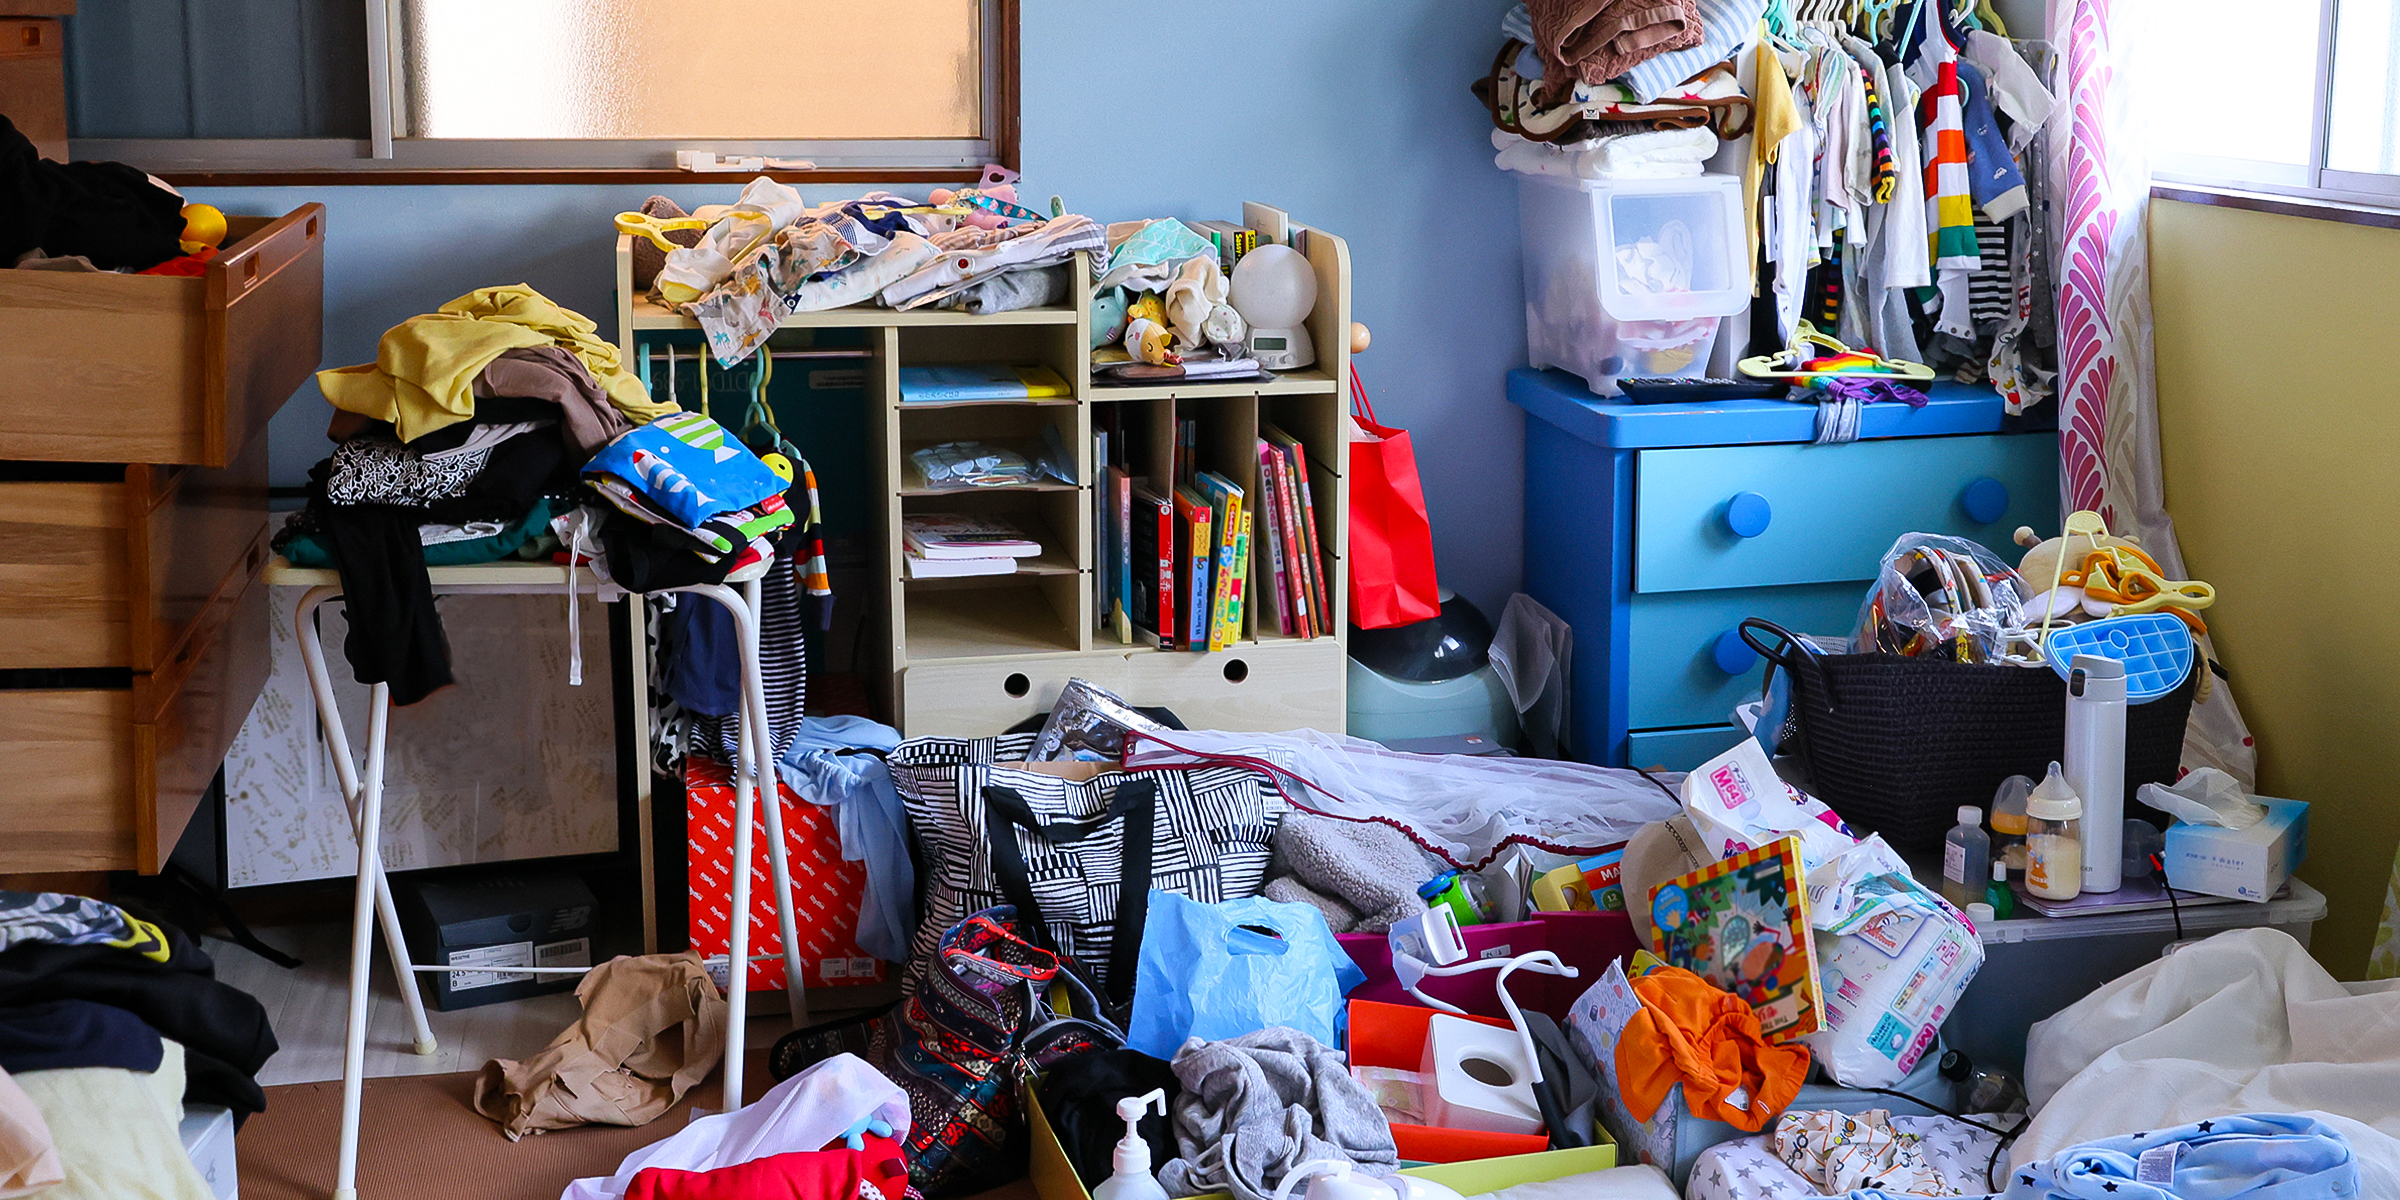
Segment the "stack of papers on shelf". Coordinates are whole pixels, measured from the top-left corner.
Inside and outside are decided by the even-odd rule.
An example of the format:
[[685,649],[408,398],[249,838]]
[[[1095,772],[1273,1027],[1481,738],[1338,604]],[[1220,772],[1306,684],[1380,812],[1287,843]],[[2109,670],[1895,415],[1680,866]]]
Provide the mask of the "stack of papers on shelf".
[[1006,520],[961,514],[929,513],[908,515],[903,520],[904,559],[909,578],[938,578],[1012,574],[1017,570],[1017,559],[1036,557],[1043,551],[1040,543]]
[[1036,399],[1068,398],[1072,393],[1067,381],[1055,371],[1045,366],[1011,366],[999,364],[962,364],[900,368],[898,374],[900,396],[903,403],[940,403],[979,400]]

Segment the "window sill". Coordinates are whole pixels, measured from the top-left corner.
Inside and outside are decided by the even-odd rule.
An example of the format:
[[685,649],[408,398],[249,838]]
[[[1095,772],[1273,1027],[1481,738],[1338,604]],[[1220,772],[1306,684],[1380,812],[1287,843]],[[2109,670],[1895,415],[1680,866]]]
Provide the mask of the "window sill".
[[659,169],[526,168],[497,169],[396,167],[348,169],[280,169],[168,170],[157,174],[175,187],[289,187],[473,185],[575,185],[744,184],[762,174],[785,184],[919,184],[972,186],[981,176],[977,168],[851,168],[749,172],[699,172]]
[[2400,230],[2400,207],[2388,207],[2328,198],[2267,193],[2188,183],[2154,183],[2151,198],[2216,207],[2233,208],[2309,219]]

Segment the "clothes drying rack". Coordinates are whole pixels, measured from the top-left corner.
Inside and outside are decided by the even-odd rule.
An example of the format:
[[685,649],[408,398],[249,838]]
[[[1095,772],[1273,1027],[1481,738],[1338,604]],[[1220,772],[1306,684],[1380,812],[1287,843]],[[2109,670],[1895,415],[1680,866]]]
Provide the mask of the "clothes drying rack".
[[[319,606],[342,595],[338,571],[293,566],[279,556],[264,572],[267,584],[308,586],[295,611],[297,641],[358,848],[335,1200],[357,1200],[356,1178],[374,934],[379,922],[420,1056],[436,1050],[415,975],[488,969],[412,963],[383,868],[380,840],[389,697],[388,683],[369,684],[364,766],[354,762],[314,617]],[[760,578],[775,562],[771,557],[744,580],[659,589],[704,598],[725,608],[735,623],[743,685],[734,831],[730,934],[728,953],[728,1038],[722,1069],[727,1106],[739,1108],[744,1076],[754,814],[763,814],[782,950],[795,1027],[804,1017],[802,969],[780,805],[775,788],[760,653]],[[571,627],[584,594],[612,603],[632,594],[594,577],[589,570],[548,563],[505,562],[426,569],[433,593],[448,595],[543,594],[567,597]],[[584,974],[590,967],[508,967],[518,974]]]

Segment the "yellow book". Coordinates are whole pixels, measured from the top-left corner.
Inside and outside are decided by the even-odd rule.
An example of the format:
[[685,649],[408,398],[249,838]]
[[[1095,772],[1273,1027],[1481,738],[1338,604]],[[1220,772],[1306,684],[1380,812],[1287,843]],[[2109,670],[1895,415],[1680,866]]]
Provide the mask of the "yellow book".
[[1217,480],[1212,489],[1223,508],[1223,517],[1218,533],[1218,558],[1211,605],[1211,616],[1208,649],[1216,652],[1228,648],[1235,639],[1231,623],[1231,605],[1238,573],[1235,557],[1243,514],[1241,492],[1213,476],[1203,474],[1203,481]]

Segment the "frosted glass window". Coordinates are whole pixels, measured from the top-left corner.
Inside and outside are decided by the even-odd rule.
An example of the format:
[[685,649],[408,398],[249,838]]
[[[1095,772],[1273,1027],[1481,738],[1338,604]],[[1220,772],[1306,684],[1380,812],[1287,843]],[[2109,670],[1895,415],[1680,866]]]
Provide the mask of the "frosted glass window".
[[980,0],[717,0],[707,6],[656,0],[407,0],[401,5],[407,88],[407,137],[431,139],[755,140],[969,138],[985,137],[983,47]]
[[2392,173],[2400,169],[2400,4],[2390,0],[2343,0],[2338,10],[2333,69],[2333,92],[2329,119],[2327,167],[2342,171]]
[[[2151,115],[2153,152],[2165,156],[2261,162],[2305,167],[2311,163],[2310,144],[2316,100],[2318,16],[2317,4],[2283,0],[2178,0],[2147,5],[2150,19],[2139,47],[2147,60],[2142,98]],[[2230,46],[2239,45],[2239,71],[2229,68]],[[2343,0],[2345,14],[2359,0]]]

